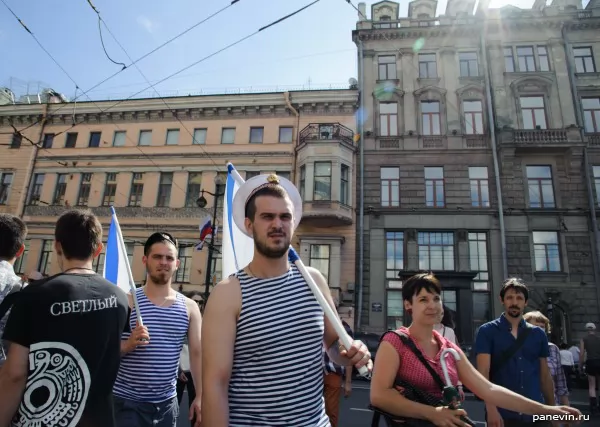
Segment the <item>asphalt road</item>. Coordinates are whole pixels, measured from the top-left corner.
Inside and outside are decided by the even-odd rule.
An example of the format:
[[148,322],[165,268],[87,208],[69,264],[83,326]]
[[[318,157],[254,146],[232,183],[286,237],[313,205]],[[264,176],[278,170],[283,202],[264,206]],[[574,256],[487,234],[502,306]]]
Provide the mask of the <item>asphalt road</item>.
[[[372,418],[372,412],[367,409],[369,398],[368,383],[363,381],[357,381],[353,383],[353,392],[349,398],[342,398],[340,409],[340,420],[339,427],[370,427]],[[466,400],[463,405],[469,416],[476,424],[477,427],[485,427],[484,406],[482,402],[473,400]],[[187,421],[188,414],[187,393],[183,397],[178,423],[178,427],[187,427],[191,424]],[[578,425],[582,427],[600,426],[600,415],[593,418]],[[580,407],[583,413],[587,414],[585,407]],[[384,422],[380,420],[380,426],[384,426]]]

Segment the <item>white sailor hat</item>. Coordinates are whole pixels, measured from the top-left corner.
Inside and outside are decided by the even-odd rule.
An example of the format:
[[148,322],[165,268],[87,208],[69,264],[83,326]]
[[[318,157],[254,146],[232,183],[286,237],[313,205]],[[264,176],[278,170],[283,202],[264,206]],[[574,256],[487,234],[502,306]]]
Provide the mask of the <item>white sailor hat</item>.
[[250,237],[254,237],[248,233],[245,227],[245,215],[246,205],[249,199],[258,191],[263,188],[273,185],[280,185],[287,193],[294,207],[293,217],[294,221],[294,231],[298,226],[302,216],[302,199],[299,192],[294,184],[289,180],[274,174],[254,176],[246,181],[238,190],[233,200],[233,218],[236,225],[242,232]]

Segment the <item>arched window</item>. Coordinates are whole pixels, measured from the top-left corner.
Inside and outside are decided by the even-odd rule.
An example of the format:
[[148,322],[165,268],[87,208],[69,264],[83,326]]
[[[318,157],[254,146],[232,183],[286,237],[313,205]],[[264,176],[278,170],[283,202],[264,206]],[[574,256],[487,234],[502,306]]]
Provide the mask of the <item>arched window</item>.
[[550,108],[550,101],[551,89],[554,83],[551,79],[540,76],[526,76],[512,82],[511,87],[515,100],[515,107],[518,125],[520,129],[548,129],[553,127],[552,122],[552,116]]
[[428,86],[414,91],[416,106],[415,104],[416,111],[419,111],[418,124],[419,134],[423,136],[441,135],[445,134],[447,125],[446,120],[446,90],[432,86]]
[[474,84],[470,84],[460,88],[456,91],[460,106],[461,127],[462,131],[465,135],[479,135],[484,134],[487,127],[485,115],[485,96],[482,87]]

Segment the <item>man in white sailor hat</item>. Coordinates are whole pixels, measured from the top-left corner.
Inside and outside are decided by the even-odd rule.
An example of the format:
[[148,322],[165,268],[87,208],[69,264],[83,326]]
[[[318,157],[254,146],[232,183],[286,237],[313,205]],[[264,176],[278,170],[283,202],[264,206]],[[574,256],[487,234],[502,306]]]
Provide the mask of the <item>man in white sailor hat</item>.
[[[323,400],[323,379],[322,350],[324,345],[331,359],[340,365],[371,366],[370,355],[365,345],[357,340],[347,352],[337,343],[338,337],[300,272],[288,259],[288,250],[294,232],[300,222],[302,214],[302,200],[296,187],[288,180],[275,175],[260,175],[247,180],[238,190],[233,201],[233,218],[238,228],[254,239],[254,254],[250,264],[217,285],[208,300],[204,314],[202,332],[203,347],[202,382],[202,422],[211,427],[232,427],[253,425],[270,426],[280,425],[321,427],[330,426]],[[313,268],[307,268],[335,312],[335,307],[326,281],[321,273]]]

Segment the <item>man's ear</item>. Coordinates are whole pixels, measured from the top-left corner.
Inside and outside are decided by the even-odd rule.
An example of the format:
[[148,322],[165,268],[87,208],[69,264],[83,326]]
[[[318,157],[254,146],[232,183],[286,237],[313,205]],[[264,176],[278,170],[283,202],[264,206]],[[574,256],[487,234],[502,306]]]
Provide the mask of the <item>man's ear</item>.
[[251,235],[253,234],[252,229],[253,231],[253,225],[252,221],[248,218],[245,218],[244,224],[246,229],[246,232]]
[[99,244],[93,256],[93,258],[95,258],[99,256],[99,255],[102,251],[104,247],[103,243],[99,243]]
[[20,248],[18,250],[16,254],[15,258],[19,258],[24,252],[25,250],[25,246],[23,243]]
[[54,247],[54,249],[58,256],[62,256],[63,254],[62,248],[61,244],[57,241],[55,240],[53,245]]

